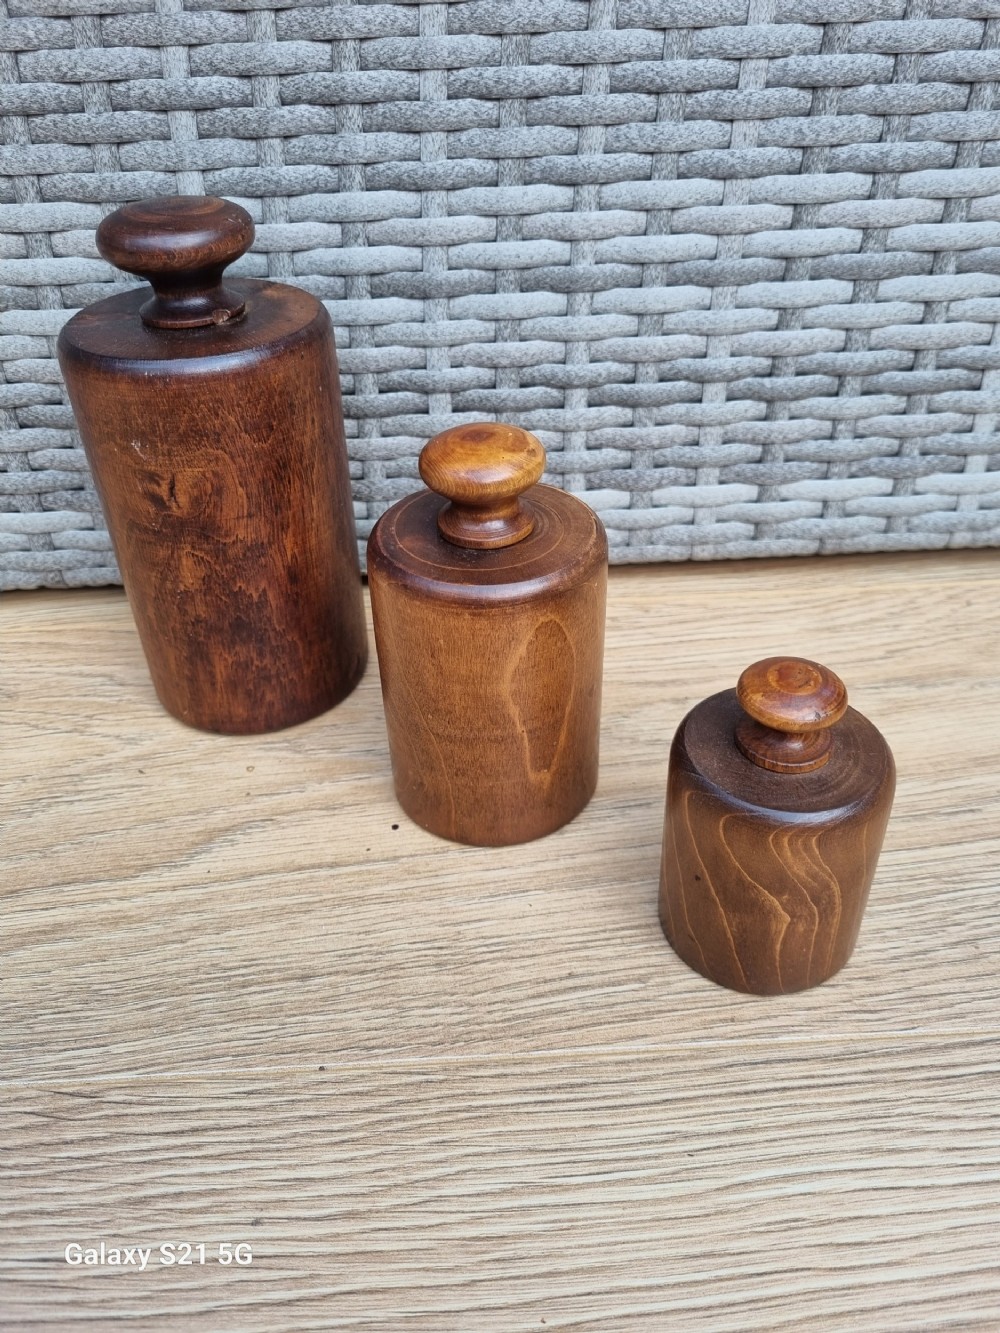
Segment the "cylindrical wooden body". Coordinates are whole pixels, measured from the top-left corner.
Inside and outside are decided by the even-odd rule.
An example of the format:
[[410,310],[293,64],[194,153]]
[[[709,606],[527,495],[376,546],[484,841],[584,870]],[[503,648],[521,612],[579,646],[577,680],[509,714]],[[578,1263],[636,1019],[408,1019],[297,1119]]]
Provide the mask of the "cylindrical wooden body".
[[704,700],[681,721],[671,749],[658,906],[662,927],[673,948],[690,967],[718,983],[736,990],[767,995],[798,991],[824,982],[847,962],[855,945],[893,800],[895,772],[891,751],[876,728],[852,708],[834,728],[830,758],[824,766],[803,774],[774,773],[756,765],[739,751],[732,736],[743,714],[733,689]]
[[593,794],[597,781],[607,566],[607,541],[600,521],[584,503],[547,486],[534,486],[520,498],[536,520],[532,534],[515,545],[497,550],[467,550],[443,539],[436,518],[446,501],[428,490],[408,498],[383,515],[370,536],[368,573],[395,789],[405,813],[427,830],[454,841],[480,845],[503,845],[528,841],[554,831],[577,815]]
[[301,722],[333,706],[353,689],[366,667],[367,641],[332,326],[324,307],[308,294],[280,284],[232,281],[247,298],[247,315],[239,321],[186,330],[149,328],[138,318],[149,289],[132,290],[82,310],[63,328],[58,345],[61,365],[157,694],[168,711],[192,726],[225,733],[263,732]]

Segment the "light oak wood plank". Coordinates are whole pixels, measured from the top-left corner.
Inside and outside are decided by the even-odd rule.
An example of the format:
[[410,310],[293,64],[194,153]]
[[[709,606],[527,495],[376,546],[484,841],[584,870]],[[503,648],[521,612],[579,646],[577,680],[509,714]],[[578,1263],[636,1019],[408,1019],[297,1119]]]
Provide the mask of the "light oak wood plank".
[[[12,594],[0,599],[0,920],[3,936],[0,1135],[8,1202],[0,1218],[0,1327],[40,1329],[632,1329],[992,1329],[1000,1325],[1000,744],[1000,567],[993,552],[617,569],[611,575],[600,788],[575,823],[535,845],[498,850],[452,847],[410,825],[393,802],[376,672],[334,713],[273,737],[201,736],[166,717],[156,704],[121,592]],[[893,746],[900,775],[896,806],[855,958],[836,979],[813,992],[768,1001],[725,992],[687,970],[664,943],[655,915],[668,740],[684,711],[760,656],[789,651],[827,662]],[[252,1267],[150,1267],[145,1273],[66,1266],[65,1244],[249,1241]]]

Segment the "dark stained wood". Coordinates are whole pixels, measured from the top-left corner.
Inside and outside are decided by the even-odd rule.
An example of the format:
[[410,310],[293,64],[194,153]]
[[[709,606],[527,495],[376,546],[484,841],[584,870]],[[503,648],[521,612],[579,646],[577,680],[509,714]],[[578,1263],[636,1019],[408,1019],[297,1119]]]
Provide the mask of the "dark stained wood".
[[[855,945],[891,807],[895,783],[894,763],[887,743],[871,723],[844,702],[840,718],[819,734],[831,737],[827,759],[807,772],[778,772],[747,757],[736,742],[736,731],[747,718],[734,689],[714,695],[696,706],[680,723],[671,750],[661,867],[659,906],[661,926],[674,949],[689,966],[722,986],[763,995],[794,992],[823,982],[845,965]],[[841,708],[832,689],[829,713]],[[769,698],[770,717],[777,717],[774,697]],[[802,685],[813,663],[803,663]]]
[[222,271],[249,248],[254,238],[254,223],[246,210],[232,202],[212,197],[178,196],[129,204],[103,219],[96,231],[97,247],[102,256],[121,269],[147,279],[156,294],[141,307],[140,316],[150,326],[176,329],[223,323],[242,316],[246,306],[241,293],[222,284]]
[[[263,732],[301,722],[333,706],[353,689],[363,672],[368,654],[332,325],[323,306],[306,292],[276,283],[233,279],[225,286],[246,309],[242,317],[182,329],[155,327],[140,317],[149,289],[125,292],[81,311],[65,325],[59,340],[59,358],[157,693],[168,711],[195,727],[227,733]],[[106,248],[140,249],[135,232],[136,205],[103,222]],[[231,254],[236,243],[214,216],[206,225],[197,199],[188,253],[206,254],[203,231],[217,225],[217,245]],[[182,201],[153,201],[160,210],[169,202],[183,252]]]
[[[456,841],[484,846],[525,842],[558,829],[584,809],[597,783],[608,546],[602,525],[592,510],[576,498],[544,485],[529,485],[517,502],[530,527],[526,535],[503,547],[474,549],[445,537],[439,522],[448,500],[426,490],[402,500],[378,520],[368,544],[368,574],[396,795],[406,813],[426,830]],[[532,474],[537,443],[530,435],[516,448],[515,428],[487,423],[470,427],[462,448],[482,456],[458,464],[456,439],[428,443],[422,456],[421,471],[438,482],[442,456],[450,494],[458,492],[455,473],[484,477],[480,519],[467,515],[462,536],[475,535],[475,522],[493,523],[494,499],[488,493],[491,472],[498,488],[510,491],[512,471],[523,481]],[[479,494],[471,481],[459,501],[474,512]]]

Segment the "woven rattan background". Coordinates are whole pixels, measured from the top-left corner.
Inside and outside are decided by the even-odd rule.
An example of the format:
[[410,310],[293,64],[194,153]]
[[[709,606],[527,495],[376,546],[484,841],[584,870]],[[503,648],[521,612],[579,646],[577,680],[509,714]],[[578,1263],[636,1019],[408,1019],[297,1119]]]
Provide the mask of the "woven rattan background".
[[96,254],[92,232],[103,215],[127,199],[177,192],[221,194],[244,203],[259,223],[257,243],[238,271],[298,283],[326,300],[338,330],[360,536],[386,505],[415,486],[415,453],[430,434],[459,420],[499,417],[536,429],[549,449],[549,480],[587,498],[605,518],[616,562],[997,544],[1000,540],[1000,335],[1000,0],[473,0],[461,3],[303,4],[241,0],[0,0],[3,147],[0,154],[0,248],[6,284],[0,318],[0,587],[115,582],[118,577],[54,360],[54,336],[71,310],[108,294],[119,279]]

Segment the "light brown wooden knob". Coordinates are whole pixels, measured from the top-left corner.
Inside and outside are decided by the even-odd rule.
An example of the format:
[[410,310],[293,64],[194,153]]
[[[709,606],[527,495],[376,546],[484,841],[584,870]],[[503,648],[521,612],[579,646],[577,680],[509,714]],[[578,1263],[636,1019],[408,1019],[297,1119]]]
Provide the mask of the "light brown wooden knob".
[[513,545],[529,535],[535,525],[531,512],[520,500],[520,494],[539,481],[545,467],[545,451],[539,440],[527,431],[508,424],[484,422],[454,427],[437,435],[424,446],[419,459],[420,475],[429,488],[451,501],[438,514],[438,527],[443,538],[456,545],[474,549],[495,549]]
[[832,729],[848,709],[846,688],[838,676],[820,664],[805,659],[789,657],[772,657],[753,664],[741,674],[737,687],[737,698],[747,717],[736,726],[735,739],[740,751],[757,766],[781,773],[803,773],[819,768],[829,760]]
[[143,323],[156,328],[183,329],[228,322],[244,314],[245,296],[222,284],[223,269],[242,255],[254,241],[254,221],[242,206],[211,196],[175,196],[127,204],[104,219],[96,231],[97,246],[102,256],[119,268],[147,279],[156,295],[139,310]]

